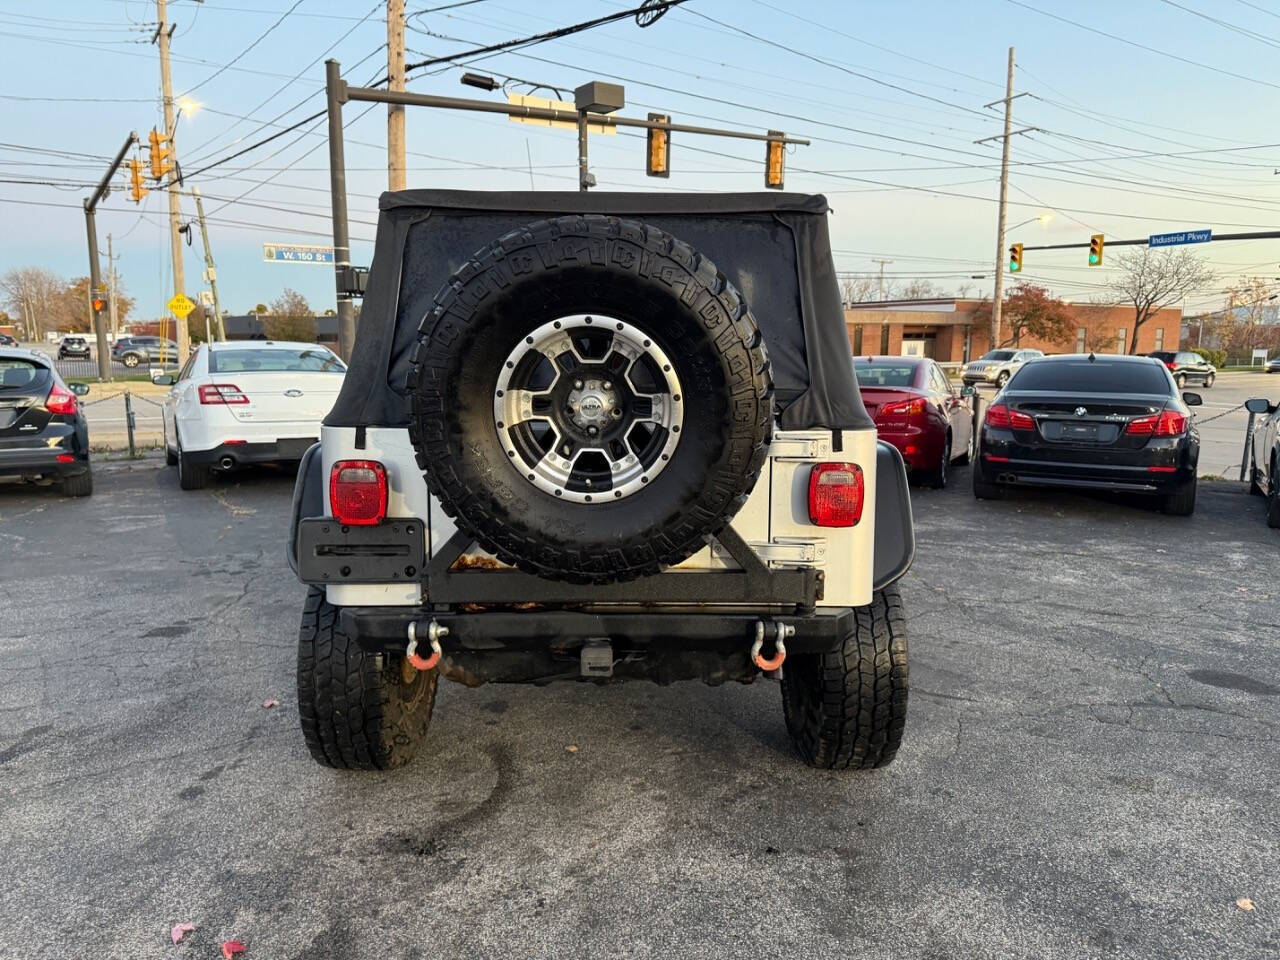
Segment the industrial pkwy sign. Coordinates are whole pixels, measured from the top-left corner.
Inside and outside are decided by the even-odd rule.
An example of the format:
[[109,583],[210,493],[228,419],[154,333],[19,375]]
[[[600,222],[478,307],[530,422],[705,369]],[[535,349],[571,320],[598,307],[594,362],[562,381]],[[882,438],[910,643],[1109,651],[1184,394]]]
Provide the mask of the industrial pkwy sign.
[[295,263],[332,265],[335,261],[333,246],[287,244],[265,243],[263,247],[264,261],[275,263]]
[[1209,228],[1202,230],[1190,230],[1173,233],[1150,235],[1148,245],[1153,248],[1196,243],[1210,242],[1212,238],[1212,232]]

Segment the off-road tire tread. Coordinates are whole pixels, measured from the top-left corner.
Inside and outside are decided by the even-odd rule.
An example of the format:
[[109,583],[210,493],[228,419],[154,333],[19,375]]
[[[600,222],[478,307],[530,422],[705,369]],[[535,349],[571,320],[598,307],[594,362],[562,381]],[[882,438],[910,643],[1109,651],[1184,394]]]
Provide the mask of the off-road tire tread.
[[[456,525],[500,561],[541,577],[579,583],[606,583],[655,574],[688,558],[727,525],[746,501],[766,460],[772,425],[774,390],[762,334],[741,295],[711,261],[669,234],[637,221],[597,215],[575,215],[533,222],[505,235],[473,256],[436,295],[433,307],[420,324],[409,380],[411,399],[410,438],[428,484]],[[441,343],[453,343],[479,320],[485,296],[520,279],[511,263],[519,253],[544,255],[554,241],[580,237],[598,250],[618,241],[642,247],[644,255],[639,261],[654,275],[654,263],[677,267],[680,278],[691,278],[700,289],[697,311],[712,310],[717,322],[727,317],[732,336],[722,326],[708,339],[723,358],[735,355],[739,362],[727,364],[735,379],[726,383],[733,410],[743,426],[727,444],[717,472],[707,477],[701,497],[668,512],[664,520],[653,525],[643,543],[562,549],[493,516],[485,492],[465,485],[454,465],[445,423],[449,386]]]
[[310,587],[305,601],[300,628],[297,667],[298,705],[301,729],[309,752],[319,764],[339,769],[384,770],[403,766],[412,760],[427,732],[434,705],[439,677],[437,669],[418,675],[413,683],[426,685],[411,698],[401,680],[399,658],[369,655],[339,629],[338,608],[328,603],[322,588]]
[[781,684],[786,727],[797,750],[809,766],[826,769],[875,768],[892,762],[903,740],[907,713],[909,669],[906,622],[902,601],[896,585],[875,593],[871,604],[855,609],[854,631],[831,653],[791,656],[784,664]]

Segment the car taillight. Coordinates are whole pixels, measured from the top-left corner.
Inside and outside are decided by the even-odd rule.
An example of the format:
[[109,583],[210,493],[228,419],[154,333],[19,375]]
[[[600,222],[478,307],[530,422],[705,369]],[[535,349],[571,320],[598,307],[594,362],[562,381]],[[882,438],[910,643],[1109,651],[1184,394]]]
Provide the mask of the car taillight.
[[248,397],[239,390],[238,386],[231,384],[205,384],[198,387],[199,403],[207,405],[225,404],[230,405],[244,405],[250,402]]
[[55,382],[46,400],[45,407],[50,413],[64,415],[74,415],[77,411],[77,400],[75,395],[59,384]]
[[1165,364],[1168,369],[1172,371],[1178,369],[1178,363],[1174,361],[1167,361]]
[[984,422],[987,426],[1008,429],[1020,429],[1027,430],[1034,429],[1034,420],[1028,415],[1010,409],[1004,404],[994,404],[987,409]]
[[808,495],[810,522],[817,526],[830,527],[848,527],[856,525],[860,521],[864,502],[864,480],[861,468],[854,463],[820,463],[813,467],[810,474]]
[[877,414],[877,419],[892,417],[908,417],[921,414],[925,411],[926,402],[922,397],[909,400],[896,401],[882,405]]
[[1126,428],[1126,434],[1137,436],[1181,436],[1187,429],[1187,417],[1178,411],[1170,410],[1164,410],[1160,414],[1140,418],[1130,421]]
[[378,461],[362,460],[343,460],[333,464],[330,477],[330,504],[333,516],[345,525],[376,525],[385,518],[387,506],[387,479],[384,465]]

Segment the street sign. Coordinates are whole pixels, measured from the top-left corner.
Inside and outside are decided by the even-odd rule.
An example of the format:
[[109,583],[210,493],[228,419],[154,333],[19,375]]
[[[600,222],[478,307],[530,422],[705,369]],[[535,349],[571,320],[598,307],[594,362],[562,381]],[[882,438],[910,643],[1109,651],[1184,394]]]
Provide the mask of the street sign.
[[1149,247],[1161,247],[1186,244],[1210,242],[1212,238],[1211,228],[1202,230],[1191,230],[1165,234],[1149,235]]
[[333,246],[268,243],[264,243],[263,247],[264,261],[276,263],[333,264],[335,260]]
[[[554,100],[523,94],[509,94],[508,101],[510,105],[560,110],[572,115],[576,115],[577,109],[574,103]],[[549,127],[576,130],[577,126],[576,120],[552,120],[521,116],[513,114],[508,117],[509,121]],[[615,135],[617,131],[615,126],[596,123],[588,123],[589,133]]]
[[192,300],[182,293],[177,293],[167,304],[167,308],[172,314],[180,319],[184,319],[195,309],[196,305]]
[[212,291],[208,290],[200,290],[199,297],[201,305],[205,307],[213,307],[214,305]]

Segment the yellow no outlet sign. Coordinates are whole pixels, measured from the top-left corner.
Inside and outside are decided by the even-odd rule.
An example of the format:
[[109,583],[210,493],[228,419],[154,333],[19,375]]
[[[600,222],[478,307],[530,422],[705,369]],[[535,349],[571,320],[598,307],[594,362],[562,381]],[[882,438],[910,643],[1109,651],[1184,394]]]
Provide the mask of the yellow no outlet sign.
[[177,293],[167,304],[168,309],[172,314],[180,319],[184,319],[196,308],[196,304],[183,293]]

